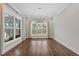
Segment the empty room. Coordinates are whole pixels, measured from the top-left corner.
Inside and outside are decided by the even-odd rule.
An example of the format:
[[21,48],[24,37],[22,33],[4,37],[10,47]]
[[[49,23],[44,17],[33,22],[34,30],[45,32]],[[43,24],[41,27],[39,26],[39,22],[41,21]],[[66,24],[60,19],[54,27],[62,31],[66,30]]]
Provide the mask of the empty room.
[[0,55],[3,56],[79,56],[79,3],[0,3]]

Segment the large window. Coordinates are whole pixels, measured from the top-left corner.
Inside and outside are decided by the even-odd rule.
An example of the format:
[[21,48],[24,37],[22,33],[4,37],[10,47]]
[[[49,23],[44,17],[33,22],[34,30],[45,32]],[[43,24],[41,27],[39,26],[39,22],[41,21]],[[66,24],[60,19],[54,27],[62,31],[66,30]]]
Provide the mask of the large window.
[[19,37],[21,37],[21,20],[17,18],[11,16],[7,13],[6,15],[5,13],[4,20],[4,24],[5,34],[5,38],[4,42],[7,42]]
[[15,17],[15,21],[16,29],[15,27],[16,31],[15,29],[16,33],[16,36],[15,37],[17,38],[21,36],[21,20],[20,20],[16,18]]
[[38,22],[40,21],[36,22],[38,21],[32,21],[31,24],[31,34],[33,35],[37,34],[35,35],[46,34],[48,33],[48,25],[46,21]]
[[4,29],[5,27],[5,42],[9,41],[14,39],[14,19],[13,21],[14,18],[10,16],[5,16],[5,21],[4,25],[5,23]]

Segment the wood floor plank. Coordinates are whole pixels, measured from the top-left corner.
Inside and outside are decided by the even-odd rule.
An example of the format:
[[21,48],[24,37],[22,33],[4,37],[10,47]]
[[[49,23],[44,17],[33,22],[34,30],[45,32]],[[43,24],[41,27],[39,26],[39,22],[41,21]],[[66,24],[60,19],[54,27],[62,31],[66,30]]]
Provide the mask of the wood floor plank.
[[67,48],[62,45],[53,39],[49,38],[48,39],[42,38],[37,38],[33,39],[35,38],[31,39],[27,38],[29,39],[27,39],[20,44],[15,47],[3,55],[8,56],[79,56],[77,54],[71,51]]

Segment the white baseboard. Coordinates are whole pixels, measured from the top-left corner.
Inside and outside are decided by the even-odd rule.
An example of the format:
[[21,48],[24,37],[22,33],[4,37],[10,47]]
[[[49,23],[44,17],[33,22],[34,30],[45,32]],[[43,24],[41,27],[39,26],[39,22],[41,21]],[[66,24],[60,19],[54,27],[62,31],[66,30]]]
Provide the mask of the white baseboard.
[[68,45],[61,41],[56,37],[51,37],[53,38],[58,42],[69,49],[75,53],[79,55],[79,50],[76,49]]
[[11,49],[17,45],[22,42],[22,37],[18,37],[20,38],[17,38],[11,41],[4,43],[1,53],[3,55],[4,54]]

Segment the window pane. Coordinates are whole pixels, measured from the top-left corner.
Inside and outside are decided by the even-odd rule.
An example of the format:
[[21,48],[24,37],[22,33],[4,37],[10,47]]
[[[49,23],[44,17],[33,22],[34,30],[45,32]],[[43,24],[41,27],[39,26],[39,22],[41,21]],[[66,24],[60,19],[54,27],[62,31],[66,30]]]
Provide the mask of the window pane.
[[5,16],[5,24],[4,22],[5,26],[5,40],[4,41],[6,42],[14,39],[14,25],[13,27],[14,24],[13,17],[9,16]]
[[20,34],[20,29],[16,29],[16,38],[20,37],[20,36],[21,32]]
[[6,38],[5,42],[12,40],[13,40],[14,36],[14,29],[6,29],[5,27],[5,33],[6,37],[5,40]]
[[47,27],[48,29],[47,24],[48,26],[47,22],[33,22],[31,23],[32,27],[32,34],[47,34]]
[[20,20],[16,18],[15,21],[15,25],[16,29],[15,27],[16,31],[15,29],[16,33],[15,31],[16,35],[15,37],[17,38],[21,36],[21,21]]

